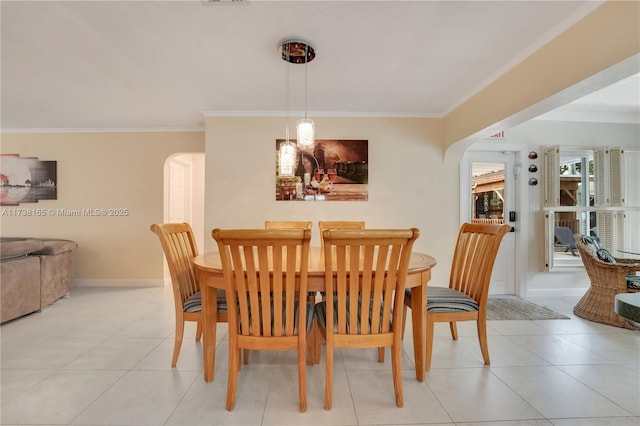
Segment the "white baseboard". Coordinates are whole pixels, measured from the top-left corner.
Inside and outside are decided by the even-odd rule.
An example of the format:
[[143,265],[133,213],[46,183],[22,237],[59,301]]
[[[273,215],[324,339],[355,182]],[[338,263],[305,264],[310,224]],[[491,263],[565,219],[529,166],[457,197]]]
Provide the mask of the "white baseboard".
[[79,287],[129,287],[133,288],[146,287],[164,287],[165,283],[163,279],[77,279],[73,281],[73,285]]
[[523,297],[527,298],[544,297],[572,297],[581,296],[585,294],[588,288],[547,288],[543,289],[536,289],[528,290]]

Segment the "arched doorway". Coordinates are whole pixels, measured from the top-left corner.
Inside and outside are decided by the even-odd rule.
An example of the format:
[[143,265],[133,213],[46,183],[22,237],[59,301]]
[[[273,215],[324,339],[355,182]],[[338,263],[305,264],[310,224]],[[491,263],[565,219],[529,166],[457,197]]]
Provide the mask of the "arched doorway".
[[167,158],[164,169],[164,207],[163,222],[186,222],[191,224],[199,248],[204,247],[204,165],[205,153],[176,153]]

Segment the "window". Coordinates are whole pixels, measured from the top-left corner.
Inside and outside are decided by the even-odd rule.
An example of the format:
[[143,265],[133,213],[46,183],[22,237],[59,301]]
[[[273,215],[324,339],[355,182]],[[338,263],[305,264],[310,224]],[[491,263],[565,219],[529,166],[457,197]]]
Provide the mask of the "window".
[[[571,240],[568,236],[579,234],[598,236],[604,247],[616,256],[621,248],[638,242],[630,241],[625,230],[638,232],[638,221],[632,224],[630,219],[637,216],[638,197],[634,197],[635,208],[629,207],[625,201],[624,183],[634,177],[624,175],[624,150],[619,148],[574,149],[551,147],[544,150],[545,182],[545,271],[565,267],[579,267],[583,265],[576,251],[571,249]],[[631,156],[637,157],[637,152]]]

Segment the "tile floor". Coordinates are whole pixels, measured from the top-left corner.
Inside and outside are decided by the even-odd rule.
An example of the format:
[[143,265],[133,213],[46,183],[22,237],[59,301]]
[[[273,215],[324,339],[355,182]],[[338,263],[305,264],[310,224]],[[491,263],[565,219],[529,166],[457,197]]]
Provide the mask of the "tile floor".
[[459,323],[460,340],[452,342],[446,325],[438,324],[432,367],[423,384],[415,380],[410,329],[405,332],[403,368],[405,407],[397,408],[394,403],[389,355],[383,365],[376,362],[376,350],[353,350],[337,353],[333,408],[330,412],[323,409],[324,375],[323,363],[308,367],[308,412],[298,412],[296,356],[292,352],[254,353],[240,375],[236,407],[231,413],[225,410],[227,354],[226,324],[219,325],[215,381],[205,384],[202,375],[201,344],[194,342],[195,327],[189,324],[177,368],[170,369],[174,317],[170,290],[166,288],[129,289],[80,287],[45,310],[1,326],[1,425],[362,425],[603,426],[640,426],[640,333],[589,322],[573,316],[570,310],[578,298],[529,299],[572,317],[568,320],[524,321],[489,321],[489,340],[492,365],[484,368],[473,323]]

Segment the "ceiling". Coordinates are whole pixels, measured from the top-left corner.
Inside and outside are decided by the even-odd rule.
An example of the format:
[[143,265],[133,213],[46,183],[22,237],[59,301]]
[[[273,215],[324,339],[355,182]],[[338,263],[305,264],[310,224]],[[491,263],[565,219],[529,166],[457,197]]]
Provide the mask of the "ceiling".
[[[307,65],[308,85],[307,108],[310,116],[361,116],[442,117],[602,3],[597,1],[235,1],[5,1],[0,2],[1,34],[1,127],[3,131],[45,130],[202,129],[205,116],[284,116],[287,109],[293,118],[304,114],[305,65],[289,65],[289,100],[285,95],[287,64],[280,59],[278,48],[283,38],[298,37],[311,41],[316,50],[316,59]],[[581,110],[598,111],[619,109],[637,120],[640,110],[638,75],[614,89],[615,99],[609,95],[594,95],[556,112],[566,114]],[[540,118],[553,119],[551,114]]]

